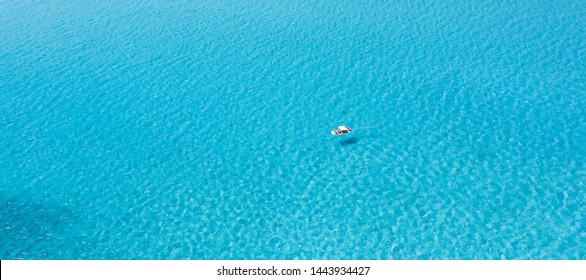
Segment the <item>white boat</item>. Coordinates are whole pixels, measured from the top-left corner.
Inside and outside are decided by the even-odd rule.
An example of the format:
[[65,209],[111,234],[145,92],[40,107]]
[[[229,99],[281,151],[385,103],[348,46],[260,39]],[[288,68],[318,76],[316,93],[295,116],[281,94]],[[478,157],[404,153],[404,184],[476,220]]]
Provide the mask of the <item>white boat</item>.
[[331,134],[335,136],[340,135],[348,134],[351,133],[351,128],[348,128],[344,126],[339,126],[338,129],[334,130],[331,131]]

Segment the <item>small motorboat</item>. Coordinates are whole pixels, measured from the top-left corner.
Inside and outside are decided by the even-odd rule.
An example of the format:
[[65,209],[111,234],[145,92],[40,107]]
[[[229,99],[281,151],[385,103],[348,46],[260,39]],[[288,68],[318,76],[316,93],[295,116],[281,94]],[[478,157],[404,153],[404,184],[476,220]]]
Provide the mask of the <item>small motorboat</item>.
[[348,128],[344,126],[339,126],[338,129],[334,130],[331,131],[331,134],[335,136],[347,134],[351,133],[351,128]]

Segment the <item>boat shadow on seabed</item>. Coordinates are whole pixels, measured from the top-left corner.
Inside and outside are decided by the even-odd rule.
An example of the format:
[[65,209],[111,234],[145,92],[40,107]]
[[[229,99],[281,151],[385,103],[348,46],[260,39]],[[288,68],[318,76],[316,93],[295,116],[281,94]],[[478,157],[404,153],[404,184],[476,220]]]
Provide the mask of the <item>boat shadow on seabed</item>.
[[342,146],[346,146],[351,145],[357,143],[359,139],[355,137],[351,137],[351,138],[340,141],[340,145]]

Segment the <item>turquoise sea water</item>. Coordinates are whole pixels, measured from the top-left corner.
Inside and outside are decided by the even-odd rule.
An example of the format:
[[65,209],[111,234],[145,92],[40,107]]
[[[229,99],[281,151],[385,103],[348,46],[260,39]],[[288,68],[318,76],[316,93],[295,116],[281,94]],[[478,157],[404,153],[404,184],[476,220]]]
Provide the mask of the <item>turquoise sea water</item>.
[[[586,144],[586,1],[515,1],[268,1],[178,1],[2,0],[0,8],[0,259],[586,259]],[[333,137],[329,132],[340,124],[354,128],[352,135]]]

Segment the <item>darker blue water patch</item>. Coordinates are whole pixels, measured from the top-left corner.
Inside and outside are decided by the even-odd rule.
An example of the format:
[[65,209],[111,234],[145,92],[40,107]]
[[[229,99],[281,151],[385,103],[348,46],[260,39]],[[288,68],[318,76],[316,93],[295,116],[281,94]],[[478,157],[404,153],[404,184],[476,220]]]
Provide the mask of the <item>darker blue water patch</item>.
[[[0,200],[0,218],[3,222],[3,227],[0,231],[0,245],[3,249],[1,258],[16,259],[67,259],[78,258],[79,255],[89,243],[83,234],[76,233],[73,236],[67,233],[71,226],[75,214],[70,211],[66,204],[57,204],[53,202],[36,201],[25,198],[2,198]],[[56,247],[61,248],[56,252],[52,251]],[[77,242],[71,242],[74,237]]]
[[351,137],[351,138],[340,141],[340,145],[342,146],[346,146],[356,144],[359,140],[359,139],[355,137]]

